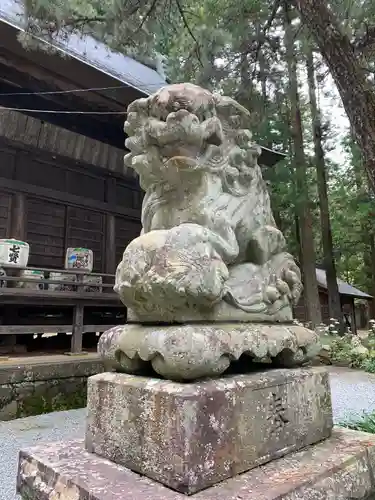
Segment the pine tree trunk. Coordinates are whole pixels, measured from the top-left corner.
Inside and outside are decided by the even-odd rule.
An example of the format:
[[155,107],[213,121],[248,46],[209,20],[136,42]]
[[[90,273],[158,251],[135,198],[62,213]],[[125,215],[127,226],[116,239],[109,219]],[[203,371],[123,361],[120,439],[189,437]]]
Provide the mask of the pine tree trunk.
[[[370,282],[369,286],[367,291],[373,296],[373,300],[370,303],[370,309],[371,317],[375,319],[375,245],[374,230],[371,223],[371,221],[368,217],[367,221],[362,221],[360,225],[361,238],[364,248],[363,253],[364,271]],[[351,149],[353,160],[354,175],[358,201],[369,196],[369,192],[371,189],[370,185],[365,184],[363,164],[356,159],[356,148],[355,139],[352,130],[352,144]]]
[[[364,230],[363,234],[365,237],[365,241],[367,238],[368,248],[367,253],[369,262],[368,273],[371,278],[371,288],[369,293],[371,294],[373,298],[370,304],[371,317],[375,319],[375,229],[371,221],[371,217],[369,216],[366,224]],[[369,189],[369,186],[366,187]]]
[[322,126],[320,112],[317,103],[316,94],[315,73],[313,52],[311,46],[308,46],[306,50],[306,63],[308,80],[310,105],[313,133],[315,161],[317,176],[317,181],[319,197],[321,227],[322,235],[322,242],[324,257],[324,266],[326,274],[329,302],[329,309],[330,317],[340,321],[340,333],[343,333],[344,329],[343,317],[340,297],[337,280],[336,268],[333,250],[333,243],[330,219],[327,187],[326,168],[323,146],[322,145]]
[[338,21],[327,5],[327,0],[293,0],[292,2],[299,12],[304,23],[311,33],[319,47],[320,51],[326,62],[340,94],[344,107],[349,119],[357,142],[361,149],[366,170],[372,191],[375,192],[375,92],[373,88],[373,84],[368,81],[365,73],[361,66],[361,57],[356,52],[348,37],[340,29]]
[[291,22],[289,8],[287,2],[285,2],[285,38],[286,56],[288,68],[289,82],[289,93],[291,112],[291,125],[296,173],[297,201],[297,208],[300,226],[301,256],[302,254],[302,269],[304,281],[304,296],[309,320],[314,328],[322,322],[321,315],[321,309],[316,274],[316,260],[313,240],[312,221],[308,194],[306,162],[303,141],[302,123],[298,89],[297,70],[297,66],[294,47],[294,34]]
[[370,303],[370,310],[371,318],[375,318],[375,237],[373,232],[369,235],[370,243],[370,254],[369,252],[370,257],[372,281],[372,291],[369,293],[372,293],[373,298],[371,302]]

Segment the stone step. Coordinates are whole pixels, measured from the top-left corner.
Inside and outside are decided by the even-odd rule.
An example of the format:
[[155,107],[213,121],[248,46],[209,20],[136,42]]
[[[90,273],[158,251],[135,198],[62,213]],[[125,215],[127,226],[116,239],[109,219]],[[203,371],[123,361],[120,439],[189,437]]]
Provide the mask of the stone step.
[[[331,437],[324,441],[288,455],[190,496],[195,500],[351,500],[369,500],[375,497],[375,488],[373,472],[375,465],[375,436],[345,429],[335,429]],[[98,500],[184,500],[187,496],[178,492],[86,451],[82,441],[47,444],[21,452],[18,477],[18,491],[24,500],[49,500],[53,498],[62,498],[80,500],[91,498]]]

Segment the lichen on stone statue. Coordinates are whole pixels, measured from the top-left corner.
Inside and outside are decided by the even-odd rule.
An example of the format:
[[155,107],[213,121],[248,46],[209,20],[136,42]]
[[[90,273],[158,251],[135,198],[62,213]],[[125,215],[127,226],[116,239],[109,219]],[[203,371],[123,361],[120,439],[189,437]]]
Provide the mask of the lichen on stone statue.
[[292,305],[298,301],[302,288],[300,272],[291,255],[286,252],[285,238],[277,228],[272,214],[269,195],[257,161],[261,150],[252,140],[250,129],[250,113],[231,98],[215,94],[191,84],[179,84],[165,87],[149,98],[138,100],[129,105],[125,130],[128,135],[126,146],[130,151],[124,161],[139,174],[141,187],[146,191],[142,209],[142,234],[129,244],[117,269],[115,289],[123,302],[130,310],[130,319],[142,322],[237,321],[288,321],[292,319]]
[[161,376],[174,380],[195,380],[199,378],[219,376],[244,355],[250,363],[266,363],[285,367],[298,366],[310,359],[319,351],[317,333],[292,324],[292,306],[297,302],[302,290],[300,270],[287,250],[284,237],[277,228],[272,214],[269,195],[257,161],[261,150],[252,140],[250,129],[250,113],[232,99],[215,94],[191,84],[179,84],[165,87],[150,97],[133,102],[128,108],[125,130],[128,136],[126,145],[130,152],[125,157],[126,164],[137,172],[145,195],[142,208],[142,233],[126,247],[116,273],[115,290],[128,309],[128,323],[108,330],[99,340],[98,349],[107,369],[136,374],[147,374],[150,367]]

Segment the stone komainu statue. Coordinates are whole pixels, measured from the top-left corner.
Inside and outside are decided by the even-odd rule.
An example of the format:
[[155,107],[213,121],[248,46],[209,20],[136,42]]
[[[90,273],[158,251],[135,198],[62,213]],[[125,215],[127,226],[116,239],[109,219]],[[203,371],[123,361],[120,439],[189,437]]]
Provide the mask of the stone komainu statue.
[[146,191],[142,209],[142,234],[129,244],[117,269],[115,289],[129,310],[130,319],[141,322],[243,321],[288,321],[292,319],[292,305],[298,301],[302,288],[300,272],[291,255],[286,252],[284,236],[277,228],[271,211],[269,195],[257,161],[261,149],[251,141],[249,112],[232,99],[215,94],[191,84],[180,84],[166,87],[147,99],[139,99],[129,106],[125,130],[129,137],[125,143],[130,152],[124,161],[139,174],[141,187]]

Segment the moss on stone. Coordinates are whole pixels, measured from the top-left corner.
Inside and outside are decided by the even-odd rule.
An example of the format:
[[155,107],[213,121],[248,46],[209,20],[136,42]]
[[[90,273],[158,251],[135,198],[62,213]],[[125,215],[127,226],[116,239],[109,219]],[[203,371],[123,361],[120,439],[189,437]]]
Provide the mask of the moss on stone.
[[31,416],[58,411],[62,411],[86,407],[86,380],[74,381],[69,381],[72,383],[67,383],[62,380],[58,386],[49,387],[43,384],[43,387],[35,387],[31,393],[18,399],[17,411],[16,418]]
[[85,407],[86,403],[87,378],[103,371],[103,364],[100,360],[80,359],[70,359],[61,363],[56,362],[33,364],[22,366],[18,364],[0,367],[0,421],[6,421],[21,417],[31,416],[54,411],[60,411]]

